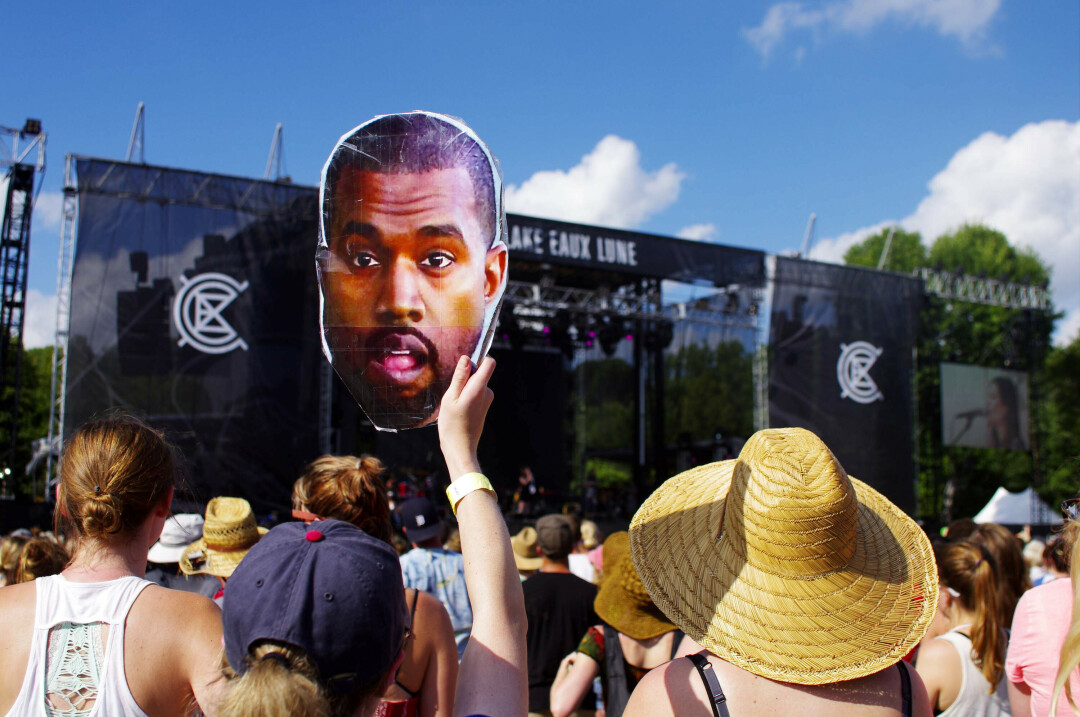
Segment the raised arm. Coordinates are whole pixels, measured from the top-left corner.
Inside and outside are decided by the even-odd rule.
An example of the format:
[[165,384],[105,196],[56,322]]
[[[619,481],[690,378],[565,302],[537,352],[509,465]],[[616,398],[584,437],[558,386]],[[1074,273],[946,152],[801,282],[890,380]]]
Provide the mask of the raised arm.
[[[522,591],[506,526],[494,497],[485,491],[477,490],[466,495],[457,506],[457,517],[465,566],[465,574],[473,615],[471,635],[460,666],[454,714],[463,716],[488,715],[495,717],[526,714],[528,699],[526,659],[526,618]],[[467,357],[461,357],[441,404],[438,422],[440,444],[452,482],[467,474],[480,471],[477,455],[477,447],[493,394],[487,385],[494,369],[494,359],[486,357],[470,378],[471,365]]]

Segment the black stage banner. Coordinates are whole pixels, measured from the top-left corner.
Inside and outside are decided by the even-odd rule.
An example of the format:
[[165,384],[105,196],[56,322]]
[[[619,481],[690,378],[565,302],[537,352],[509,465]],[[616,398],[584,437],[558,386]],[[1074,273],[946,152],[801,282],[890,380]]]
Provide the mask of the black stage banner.
[[850,267],[777,257],[771,319],[769,398],[769,422],[772,427],[801,426],[819,434],[851,475],[865,481],[910,514],[915,510],[914,484],[913,359],[922,291],[918,278]]
[[90,159],[77,160],[79,204],[78,241],[74,260],[64,430],[67,435],[84,420],[113,408],[126,409],[162,429],[187,455],[187,489],[197,501],[224,494],[247,497],[258,507],[289,504],[289,489],[305,463],[318,454],[319,376],[324,364],[319,344],[314,263],[316,196],[313,188]]
[[685,282],[706,281],[715,286],[743,285],[760,286],[765,284],[764,253],[760,251],[621,230],[604,228],[508,214],[508,244],[511,258],[535,262],[540,261]]

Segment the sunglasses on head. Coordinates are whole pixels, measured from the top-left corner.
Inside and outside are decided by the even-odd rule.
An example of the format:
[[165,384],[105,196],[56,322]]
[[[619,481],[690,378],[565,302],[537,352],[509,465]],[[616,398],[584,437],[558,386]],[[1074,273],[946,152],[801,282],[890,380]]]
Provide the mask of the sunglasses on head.
[[1066,516],[1071,520],[1080,520],[1080,498],[1067,499],[1061,503],[1061,509]]

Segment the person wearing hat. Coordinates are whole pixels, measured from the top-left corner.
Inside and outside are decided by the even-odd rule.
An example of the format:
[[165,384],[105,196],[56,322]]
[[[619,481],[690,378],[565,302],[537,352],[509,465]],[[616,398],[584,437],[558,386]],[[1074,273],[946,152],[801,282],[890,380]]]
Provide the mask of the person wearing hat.
[[[563,514],[548,514],[537,520],[536,530],[542,560],[539,572],[522,583],[528,624],[527,637],[529,679],[529,715],[549,715],[549,695],[562,659],[576,647],[588,628],[598,621],[593,606],[598,588],[570,572],[568,556],[574,548],[575,538],[571,523]],[[587,711],[595,710],[595,697],[590,693],[585,696],[580,709]]]
[[210,500],[207,505],[202,536],[183,549],[179,562],[180,569],[186,576],[205,575],[216,577],[221,585],[212,597],[220,606],[223,595],[222,587],[253,546],[267,533],[267,529],[257,526],[253,511],[247,500],[235,497],[217,497]]
[[[413,638],[406,645],[401,666],[396,676],[382,696],[378,713],[379,717],[449,717],[453,711],[454,692],[458,671],[458,655],[449,614],[435,596],[407,587],[405,593]],[[292,493],[293,507],[292,516],[312,525],[321,520],[334,519],[347,522],[390,545],[393,532],[388,499],[383,487],[384,464],[374,456],[340,456],[324,455],[311,462],[294,484]]]
[[511,543],[514,554],[514,558],[520,578],[523,581],[535,574],[542,566],[543,560],[539,553],[538,536],[535,528],[531,526],[526,526],[518,533],[511,537]]
[[220,590],[220,581],[212,575],[186,575],[180,570],[179,561],[187,546],[202,537],[204,520],[202,515],[191,513],[179,513],[169,517],[166,521],[160,537],[148,552],[148,567],[145,578],[150,581],[166,588],[201,594],[211,598]]
[[630,694],[646,672],[676,657],[684,636],[654,605],[633,566],[628,532],[613,533],[604,543],[604,571],[593,608],[603,623],[589,628],[575,652],[564,658],[551,690],[550,707],[552,717],[568,717],[591,687],[597,675],[601,678],[605,717],[621,717]]
[[931,544],[918,525],[877,491],[849,475],[819,437],[802,428],[760,430],[747,441],[737,459],[699,466],[669,479],[645,501],[630,523],[630,543],[635,566],[656,607],[705,650],[655,669],[642,679],[625,709],[624,716],[739,717],[782,714],[848,716],[932,715],[924,682],[901,659],[922,639],[938,605],[938,577]]
[[440,537],[443,525],[435,506],[428,498],[413,498],[403,503],[400,513],[403,530],[413,549],[400,557],[402,573],[406,587],[426,592],[438,598],[449,613],[459,657],[464,653],[473,622],[473,615],[465,580],[465,568],[463,554],[442,548]]
[[[227,584],[228,599],[223,613],[226,693],[217,714],[227,717],[283,717],[294,715],[321,715],[325,717],[374,717],[380,697],[402,662],[411,635],[400,566],[394,549],[351,524],[333,520],[278,525],[252,549]],[[466,564],[466,578],[473,593],[477,619],[471,643],[462,662],[456,690],[455,714],[493,717],[524,714],[527,691],[524,642],[524,610],[508,535],[493,489],[479,471],[476,448],[493,393],[486,387],[495,363],[487,358],[470,379],[468,357],[462,357],[440,406],[439,434],[442,451],[452,480],[448,494],[459,521]]]

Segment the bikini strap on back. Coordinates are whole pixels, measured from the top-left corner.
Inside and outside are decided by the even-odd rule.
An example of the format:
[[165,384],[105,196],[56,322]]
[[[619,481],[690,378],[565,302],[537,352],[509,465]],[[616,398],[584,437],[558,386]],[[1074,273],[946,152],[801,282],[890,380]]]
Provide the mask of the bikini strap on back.
[[711,663],[699,653],[687,656],[696,668],[703,682],[710,700],[714,717],[730,717],[726,704],[726,698]]

